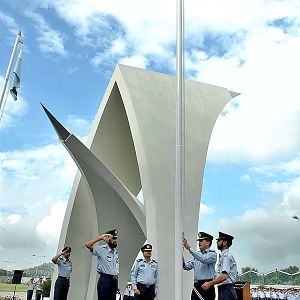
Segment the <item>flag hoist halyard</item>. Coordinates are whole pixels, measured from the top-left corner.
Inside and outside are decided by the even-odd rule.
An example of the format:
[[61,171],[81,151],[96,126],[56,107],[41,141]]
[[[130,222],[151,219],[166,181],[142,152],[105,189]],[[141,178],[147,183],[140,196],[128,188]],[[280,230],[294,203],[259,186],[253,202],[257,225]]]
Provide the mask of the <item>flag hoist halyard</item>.
[[182,256],[183,219],[183,210],[185,167],[184,153],[185,151],[184,142],[185,138],[184,134],[185,130],[184,127],[185,120],[184,82],[184,0],[177,0],[177,31],[176,64],[176,80],[177,84],[176,93],[176,157],[175,180],[175,243],[174,247],[175,251],[175,300],[183,300],[183,279]]

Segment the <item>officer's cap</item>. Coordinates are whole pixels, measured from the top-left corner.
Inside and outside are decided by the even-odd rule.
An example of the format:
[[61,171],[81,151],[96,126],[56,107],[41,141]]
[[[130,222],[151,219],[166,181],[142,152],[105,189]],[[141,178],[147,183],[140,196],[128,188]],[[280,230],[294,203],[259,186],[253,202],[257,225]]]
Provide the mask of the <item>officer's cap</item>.
[[127,285],[132,285],[132,282],[127,282]]
[[227,241],[231,241],[235,238],[234,237],[228,234],[221,232],[219,232],[219,238],[218,236],[217,241],[222,239]]
[[111,234],[115,240],[117,237],[118,231],[115,229],[113,229],[108,231],[107,230],[106,234]]
[[150,244],[146,244],[142,246],[141,249],[142,252],[147,251],[152,251],[152,245]]
[[71,247],[67,246],[68,247],[64,247],[62,251],[62,252],[67,251],[71,252]]
[[207,240],[213,241],[211,240],[213,240],[213,236],[205,232],[200,232],[198,233],[198,237],[197,241],[206,239]]

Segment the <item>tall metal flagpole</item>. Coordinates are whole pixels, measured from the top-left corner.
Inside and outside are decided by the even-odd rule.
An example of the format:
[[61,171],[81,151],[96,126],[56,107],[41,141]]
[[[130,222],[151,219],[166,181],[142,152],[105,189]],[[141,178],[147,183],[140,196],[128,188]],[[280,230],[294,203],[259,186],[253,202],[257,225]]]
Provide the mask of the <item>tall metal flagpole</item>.
[[184,182],[185,184],[184,171],[185,170],[184,163],[184,122],[185,124],[184,115],[184,42],[184,0],[177,0],[177,39],[176,62],[176,76],[177,80],[176,99],[176,158],[175,191],[175,300],[183,300],[183,281],[182,258],[183,216]]
[[1,110],[1,109],[7,86],[11,70],[14,60],[14,59],[16,52],[19,41],[20,43],[21,37],[21,32],[20,30],[16,37],[15,43],[12,51],[8,66],[4,80],[4,83],[0,99],[0,112]]

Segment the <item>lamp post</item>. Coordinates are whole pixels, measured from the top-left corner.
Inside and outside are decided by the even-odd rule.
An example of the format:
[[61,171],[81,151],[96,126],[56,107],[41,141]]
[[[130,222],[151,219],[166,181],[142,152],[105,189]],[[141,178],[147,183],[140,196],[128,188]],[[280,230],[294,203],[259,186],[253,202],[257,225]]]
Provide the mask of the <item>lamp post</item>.
[[41,255],[32,254],[34,255],[31,255],[37,258],[36,276],[36,277],[40,277],[38,275],[39,261],[40,258],[44,258],[47,256]]

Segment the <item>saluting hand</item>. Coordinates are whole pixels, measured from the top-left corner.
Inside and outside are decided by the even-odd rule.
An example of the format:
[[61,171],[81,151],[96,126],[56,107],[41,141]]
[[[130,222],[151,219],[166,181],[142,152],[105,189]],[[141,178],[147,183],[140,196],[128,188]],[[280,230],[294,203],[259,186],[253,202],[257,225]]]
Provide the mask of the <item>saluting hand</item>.
[[101,237],[101,239],[107,242],[108,240],[109,242],[109,238],[110,240],[113,236],[110,234],[103,234]]

